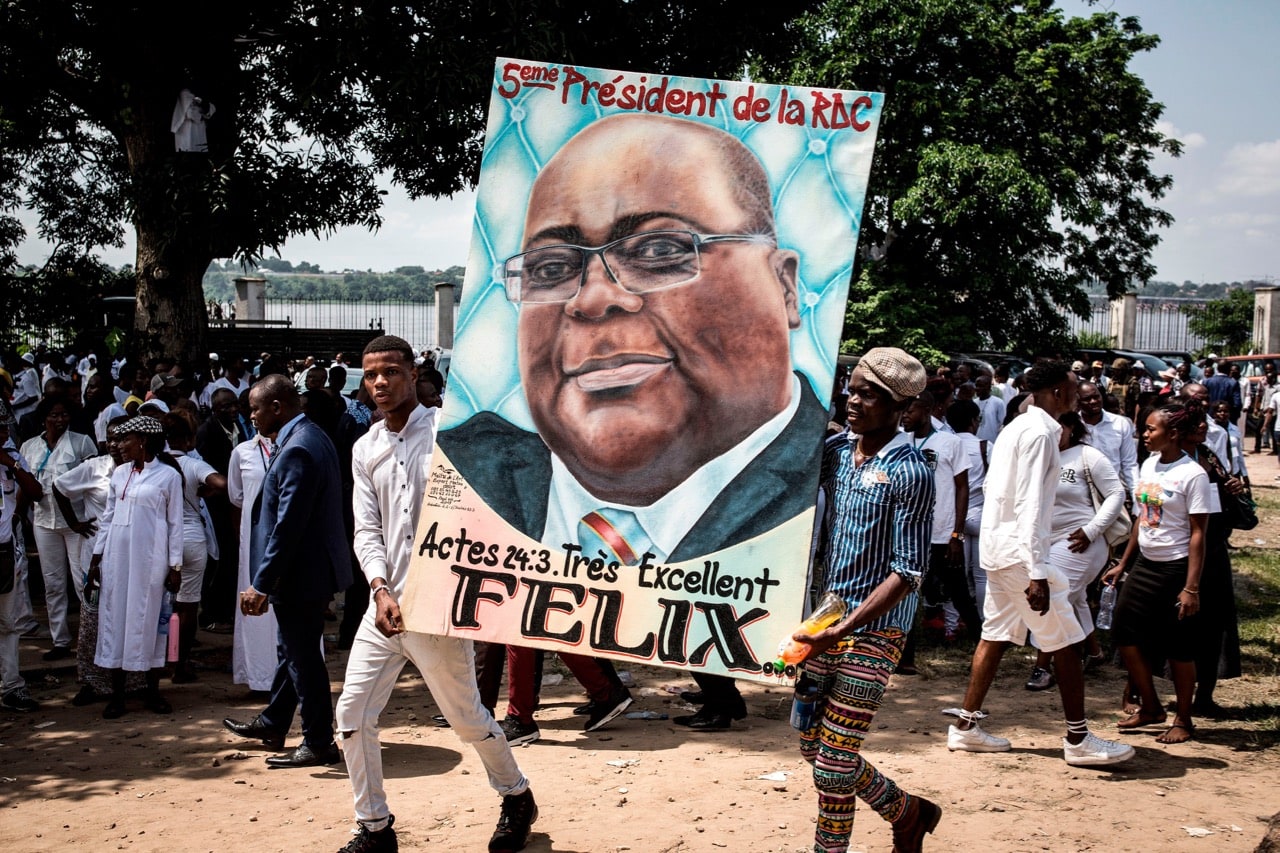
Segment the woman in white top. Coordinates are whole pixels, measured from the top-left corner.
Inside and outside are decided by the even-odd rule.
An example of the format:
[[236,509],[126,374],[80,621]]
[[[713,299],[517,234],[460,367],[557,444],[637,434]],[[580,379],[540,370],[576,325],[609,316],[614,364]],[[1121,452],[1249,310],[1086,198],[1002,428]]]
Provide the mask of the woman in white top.
[[1169,659],[1176,693],[1176,713],[1171,726],[1156,739],[1162,743],[1181,743],[1193,737],[1191,709],[1195,684],[1196,616],[1200,608],[1199,586],[1204,564],[1208,516],[1219,506],[1204,468],[1182,450],[1179,444],[1203,423],[1205,415],[1200,406],[1177,403],[1158,408],[1147,417],[1144,437],[1151,454],[1142,464],[1134,496],[1137,515],[1134,532],[1119,564],[1106,574],[1104,581],[1113,585],[1124,570],[1131,569],[1120,592],[1114,616],[1113,636],[1129,673],[1131,684],[1141,695],[1141,707],[1117,725],[1124,730],[1165,722],[1166,716],[1154,685],[1150,660]]
[[148,709],[161,714],[172,713],[171,705],[159,694],[158,683],[166,655],[168,619],[162,616],[166,592],[175,592],[180,588],[183,559],[183,479],[177,462],[163,450],[165,440],[162,423],[148,416],[137,416],[116,428],[125,463],[113,471],[107,507],[100,523],[87,583],[92,588],[100,585],[98,637],[95,664],[112,671],[112,695],[102,715],[109,720],[125,714],[125,672],[145,672],[147,687],[144,703]]
[[83,599],[84,566],[82,537],[65,524],[55,503],[53,485],[56,478],[98,455],[97,444],[89,437],[69,430],[71,416],[69,406],[61,398],[46,398],[37,406],[37,419],[44,427],[44,433],[23,443],[20,452],[43,489],[43,496],[33,509],[33,532],[44,581],[48,617],[53,646],[43,657],[49,661],[71,657],[72,638],[67,618],[68,608],[67,576],[69,571],[77,597]]
[[[1087,635],[1083,650],[1095,665],[1104,659],[1096,634],[1087,598],[1087,588],[1106,566],[1109,549],[1103,533],[1119,514],[1124,505],[1124,487],[1111,462],[1098,450],[1082,443],[1086,435],[1085,424],[1074,410],[1058,417],[1063,429],[1060,444],[1060,477],[1054,500],[1053,528],[1051,536],[1050,563],[1066,575],[1069,582],[1069,598],[1077,618]],[[1050,664],[1054,655],[1041,651],[1026,687],[1031,690],[1042,690],[1054,685]]]
[[[196,636],[198,610],[210,547],[211,523],[206,527],[207,512],[201,498],[216,494],[225,494],[227,482],[225,477],[197,455],[190,455],[196,443],[195,427],[190,414],[176,410],[164,415],[162,420],[170,449],[181,469],[184,483],[183,506],[183,562],[181,586],[175,597],[174,611],[179,617],[179,639],[178,658],[172,676],[173,683],[188,683],[198,679],[189,657]],[[212,544],[216,551],[216,538]]]
[[[251,509],[260,492],[270,459],[270,441],[260,434],[249,440],[235,445],[229,461],[227,484],[228,498],[237,511],[239,522],[239,576],[237,589],[246,589],[251,583],[250,548],[252,530]],[[247,617],[236,607],[233,643],[233,684],[247,684],[252,691],[270,691],[277,667],[277,625],[274,611],[270,610],[259,616]]]

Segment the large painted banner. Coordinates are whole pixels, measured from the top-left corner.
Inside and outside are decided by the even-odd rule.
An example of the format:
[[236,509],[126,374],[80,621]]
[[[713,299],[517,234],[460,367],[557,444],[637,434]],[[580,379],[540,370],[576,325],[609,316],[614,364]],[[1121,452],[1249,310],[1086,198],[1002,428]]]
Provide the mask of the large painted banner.
[[773,667],[779,643],[800,621],[805,594],[822,440],[882,95],[622,72],[499,58],[496,65],[475,219],[447,393],[403,611],[409,629],[764,680],[787,677]]

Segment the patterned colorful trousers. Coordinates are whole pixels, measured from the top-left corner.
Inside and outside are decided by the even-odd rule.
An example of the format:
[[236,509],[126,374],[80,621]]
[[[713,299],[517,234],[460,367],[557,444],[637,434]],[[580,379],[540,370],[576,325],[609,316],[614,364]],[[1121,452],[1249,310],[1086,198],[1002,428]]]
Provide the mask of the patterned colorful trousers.
[[812,765],[819,806],[814,853],[842,853],[847,850],[854,821],[855,804],[859,797],[891,824],[905,812],[907,797],[895,784],[861,756],[860,747],[881,704],[884,690],[900,659],[905,642],[905,633],[895,630],[854,634],[803,665],[805,672],[821,686],[825,704],[812,729],[801,734],[801,753]]

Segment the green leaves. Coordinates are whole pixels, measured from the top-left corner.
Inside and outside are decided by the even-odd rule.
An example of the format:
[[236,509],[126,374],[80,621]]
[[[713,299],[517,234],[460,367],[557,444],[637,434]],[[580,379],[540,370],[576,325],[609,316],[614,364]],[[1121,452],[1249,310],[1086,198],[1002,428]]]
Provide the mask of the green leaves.
[[[708,76],[739,77],[749,57],[776,63],[793,54],[800,34],[789,21],[819,4],[814,0],[760,6],[747,15],[734,0],[644,0],[607,4],[591,0],[426,0],[403,4],[298,3],[287,0],[226,0],[194,20],[184,7],[159,4],[86,3],[81,0],[3,0],[0,4],[0,273],[13,270],[24,231],[12,212],[24,204],[38,212],[40,235],[82,261],[100,247],[121,244],[126,223],[138,233],[139,324],[148,329],[144,344],[201,357],[203,329],[197,307],[201,273],[214,256],[253,260],[297,234],[323,235],[343,226],[379,227],[381,199],[376,180],[385,173],[415,196],[452,194],[477,180],[494,57],[512,56]],[[184,87],[216,107],[207,120],[208,153],[176,152],[171,128],[176,100]],[[164,269],[163,286],[147,277]]]
[[1178,154],[1178,145],[1155,130],[1162,108],[1127,64],[1136,54],[1155,48],[1159,39],[1142,31],[1137,21],[1106,12],[1070,19],[1050,3],[989,0],[831,0],[801,20],[804,44],[794,59],[783,63],[758,62],[752,71],[762,79],[778,78],[797,84],[878,90],[887,93],[861,235],[862,268],[855,278],[845,335],[856,351],[875,344],[922,341],[940,350],[997,347],[1042,352],[1066,343],[1064,310],[1087,311],[1083,285],[1100,281],[1114,296],[1151,277],[1150,254],[1170,216],[1153,205],[1171,186],[1169,177],[1151,171],[1155,151]]

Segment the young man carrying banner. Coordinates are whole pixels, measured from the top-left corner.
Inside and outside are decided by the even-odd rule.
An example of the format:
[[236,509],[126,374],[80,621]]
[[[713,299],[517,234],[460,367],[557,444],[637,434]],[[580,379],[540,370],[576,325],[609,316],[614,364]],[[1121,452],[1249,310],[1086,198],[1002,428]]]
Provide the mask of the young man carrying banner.
[[490,784],[503,798],[500,821],[487,849],[492,853],[522,850],[538,811],[528,784],[501,729],[481,701],[475,677],[472,641],[464,639],[408,632],[404,629],[398,602],[407,580],[415,530],[435,441],[436,410],[419,405],[416,395],[417,372],[412,349],[404,339],[384,335],[368,343],[363,356],[364,384],[384,417],[353,447],[355,550],[372,590],[372,604],[358,629],[350,655],[343,692],[337,705],[337,723],[354,795],[359,831],[344,849],[348,853],[380,853],[398,849],[384,788],[377,722],[405,662],[414,662],[442,713],[460,739],[474,746],[486,770]]
[[926,373],[919,361],[898,348],[874,348],[865,354],[849,380],[848,431],[830,439],[824,455],[821,481],[830,505],[826,517],[826,588],[842,597],[850,609],[841,621],[815,635],[795,634],[795,639],[811,646],[802,669],[819,687],[825,703],[812,728],[801,734],[801,754],[813,764],[819,807],[814,850],[841,853],[848,849],[856,801],[860,798],[893,825],[894,853],[922,851],[923,837],[938,825],[942,809],[922,797],[907,794],[860,755],[861,745],[903,651],[917,603],[917,591],[928,562],[935,491],[933,473],[908,433],[898,431],[899,420],[910,403],[925,388]]

